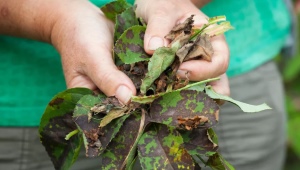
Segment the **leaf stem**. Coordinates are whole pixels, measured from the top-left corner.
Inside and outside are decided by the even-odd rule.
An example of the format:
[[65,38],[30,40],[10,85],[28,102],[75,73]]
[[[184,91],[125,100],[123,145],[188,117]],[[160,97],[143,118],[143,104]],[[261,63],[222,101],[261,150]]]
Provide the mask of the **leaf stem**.
[[77,129],[72,131],[66,135],[65,140],[68,140],[73,136],[79,132],[79,130]]

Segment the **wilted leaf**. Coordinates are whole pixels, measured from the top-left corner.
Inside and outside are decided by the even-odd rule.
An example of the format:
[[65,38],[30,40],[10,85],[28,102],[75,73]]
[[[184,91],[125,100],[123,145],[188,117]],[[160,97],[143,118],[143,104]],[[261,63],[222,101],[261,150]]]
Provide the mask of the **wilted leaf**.
[[129,28],[136,25],[139,25],[139,22],[137,18],[136,19],[135,10],[136,7],[133,6],[128,8],[120,14],[116,16],[115,29],[114,36],[114,40],[117,41],[122,34]]
[[213,90],[211,86],[207,86],[205,89],[206,94],[210,97],[214,99],[219,99],[223,100],[228,101],[236,105],[241,108],[242,111],[245,112],[251,113],[254,112],[259,112],[265,110],[271,109],[268,105],[264,103],[260,105],[252,105],[248,104],[238,101],[235,100],[227,96],[222,95],[217,93]]
[[93,157],[97,156],[105,150],[108,145],[118,132],[123,124],[123,123],[129,115],[125,115],[117,119],[112,120],[111,122],[101,129],[99,128],[100,120],[105,115],[98,115],[98,119],[93,119],[90,121],[88,121],[88,115],[80,115],[73,118],[80,130],[83,134],[83,136],[82,136],[85,140],[86,156],[89,157]]
[[[119,132],[111,142],[106,149],[100,156],[102,158],[102,162],[100,164],[102,169],[108,170],[113,169],[121,169],[125,168],[127,163],[129,164],[133,161],[136,150],[136,146],[139,139],[146,125],[145,122],[145,115],[144,113],[142,114],[138,112],[134,112],[127,118]],[[125,115],[126,116],[130,114]]]
[[162,93],[158,93],[154,95],[145,96],[147,95],[141,96],[133,96],[131,97],[131,101],[139,103],[150,103],[154,101],[156,99],[167,94],[174,92],[178,92],[184,90],[188,90],[203,91],[205,86],[207,82],[216,81],[214,80],[219,80],[219,78],[211,78],[213,79],[209,79],[198,82],[193,82],[187,85],[186,86],[179,89],[173,91],[169,91]]
[[175,42],[176,41],[177,41],[181,34],[182,35],[191,34],[192,27],[194,22],[193,17],[195,15],[192,15],[192,16],[186,19],[183,23],[179,24],[172,28],[172,29],[165,37],[165,38]]
[[204,35],[198,36],[194,42],[193,41],[193,45],[184,59],[184,61],[186,61],[194,59],[198,57],[202,57],[200,58],[210,62],[213,54],[213,48],[211,44],[209,35],[205,34]]
[[91,90],[83,88],[72,88],[74,89],[69,89],[57,94],[49,103],[42,117],[39,129],[40,139],[52,161],[56,169],[69,169],[76,160],[79,153],[80,148],[82,144],[82,139],[79,133],[73,136],[68,140],[65,140],[66,135],[73,131],[77,129],[75,124],[72,119],[73,111],[77,102],[85,95],[94,93]]
[[165,47],[161,47],[156,50],[155,51],[149,62],[148,67],[148,72],[142,82],[141,89],[140,89],[142,94],[145,94],[147,90],[151,85],[161,74],[164,71],[172,64],[175,58],[175,51],[171,48]]
[[101,128],[105,126],[113,120],[124,115],[127,110],[127,108],[122,108],[116,109],[117,108],[113,109],[105,116],[103,118],[100,123],[99,127]]
[[209,97],[205,93],[201,92],[188,90],[178,91],[167,94],[157,99],[151,104],[150,111],[150,115],[151,121],[182,129],[190,130],[195,128],[202,127],[209,127],[215,125],[217,122],[218,117],[219,109],[218,105]]
[[214,170],[234,170],[235,168],[228,162],[227,162],[218,152],[213,155],[214,156],[209,157],[208,162],[207,160],[207,165],[210,167]]
[[182,144],[183,144],[183,139],[179,133],[176,129],[168,127],[164,125],[157,125],[155,129],[144,133],[140,140],[138,144],[138,153],[141,165],[143,169],[149,169],[150,167],[153,169],[166,169],[170,170],[181,169],[194,169],[194,163],[192,158],[184,148]]
[[147,27],[136,25],[138,26],[133,26],[127,29],[119,38],[115,44],[114,51],[119,58],[120,58],[123,63],[127,64],[131,64],[142,61],[146,61],[150,59],[149,58],[148,54],[144,51],[144,36],[146,28]]
[[114,22],[115,22],[115,19],[117,15],[118,14],[122,13],[124,11],[132,5],[128,4],[125,0],[116,0],[114,1],[113,1],[107,4],[102,7],[101,6],[101,11],[104,13],[107,18]]

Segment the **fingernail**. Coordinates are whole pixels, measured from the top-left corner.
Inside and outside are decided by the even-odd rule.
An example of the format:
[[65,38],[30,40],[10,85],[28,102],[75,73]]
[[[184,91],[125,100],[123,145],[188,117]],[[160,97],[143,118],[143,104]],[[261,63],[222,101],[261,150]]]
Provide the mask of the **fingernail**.
[[189,72],[185,70],[178,70],[177,73],[177,75],[181,77],[182,78],[188,78],[189,76]]
[[116,91],[116,99],[117,97],[122,104],[126,104],[129,103],[130,100],[133,93],[132,92],[129,88],[123,85],[121,85],[121,87],[120,85]]
[[148,46],[149,50],[155,50],[160,47],[164,46],[164,40],[162,38],[158,37],[152,37],[149,42]]

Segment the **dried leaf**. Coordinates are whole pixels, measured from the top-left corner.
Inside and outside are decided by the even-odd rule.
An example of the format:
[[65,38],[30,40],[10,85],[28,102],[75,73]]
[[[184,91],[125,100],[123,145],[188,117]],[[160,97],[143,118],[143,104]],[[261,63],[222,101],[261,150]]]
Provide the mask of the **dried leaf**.
[[117,109],[113,109],[105,116],[103,118],[100,123],[99,127],[102,128],[112,121],[113,120],[124,115],[128,109],[126,108],[121,108]]
[[186,61],[194,59],[198,57],[202,57],[200,58],[210,62],[213,54],[213,48],[210,41],[210,37],[206,34],[203,34],[205,35],[198,36],[190,50],[187,55],[184,59],[184,61]]
[[[193,19],[194,15],[192,15],[192,16],[186,19],[183,23],[179,24],[172,28],[172,29],[165,37],[165,38],[175,42],[174,40],[180,35],[183,36],[185,34],[192,34],[191,33],[191,32],[194,21]],[[181,33],[185,33],[183,34]]]

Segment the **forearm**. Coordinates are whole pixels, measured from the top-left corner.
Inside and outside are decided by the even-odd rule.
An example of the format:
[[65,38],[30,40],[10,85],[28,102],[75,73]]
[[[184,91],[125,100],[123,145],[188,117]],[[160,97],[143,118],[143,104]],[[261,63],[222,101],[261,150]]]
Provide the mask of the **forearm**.
[[55,22],[58,17],[60,9],[60,6],[64,5],[64,1],[54,0],[0,0],[0,34],[4,34],[8,35],[17,36],[35,39],[50,42],[51,30]]

